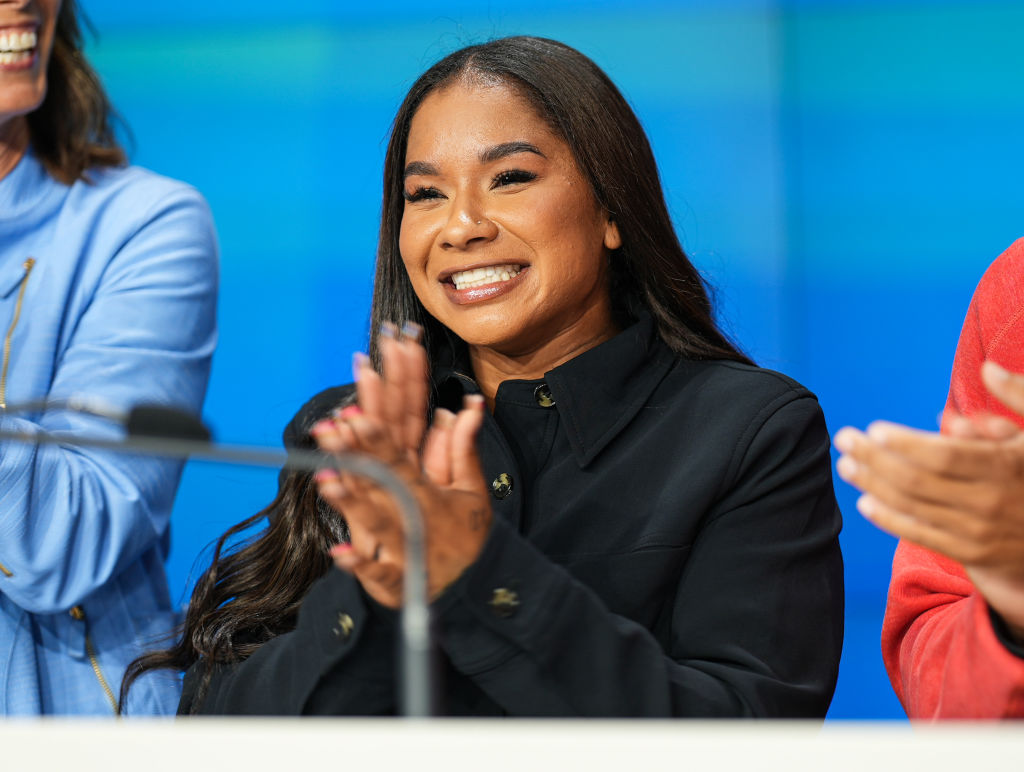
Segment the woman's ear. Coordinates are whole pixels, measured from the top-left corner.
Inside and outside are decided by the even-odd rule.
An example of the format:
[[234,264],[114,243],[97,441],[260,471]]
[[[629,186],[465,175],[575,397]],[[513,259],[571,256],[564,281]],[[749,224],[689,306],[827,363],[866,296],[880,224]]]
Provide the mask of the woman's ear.
[[617,225],[610,217],[607,221],[604,236],[604,245],[607,249],[612,250],[619,249],[622,245],[622,240]]

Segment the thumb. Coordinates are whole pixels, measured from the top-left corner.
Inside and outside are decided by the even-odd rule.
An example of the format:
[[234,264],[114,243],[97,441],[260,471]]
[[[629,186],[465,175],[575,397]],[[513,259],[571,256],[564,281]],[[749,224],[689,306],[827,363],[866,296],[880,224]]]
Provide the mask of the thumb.
[[982,366],[981,373],[983,382],[990,393],[1011,410],[1019,415],[1024,417],[1024,375],[1009,372],[991,360],[987,360]]
[[465,398],[463,409],[459,411],[452,426],[450,443],[452,487],[458,490],[477,492],[486,489],[482,470],[476,448],[476,437],[483,422],[485,406],[484,399],[481,395],[469,395]]

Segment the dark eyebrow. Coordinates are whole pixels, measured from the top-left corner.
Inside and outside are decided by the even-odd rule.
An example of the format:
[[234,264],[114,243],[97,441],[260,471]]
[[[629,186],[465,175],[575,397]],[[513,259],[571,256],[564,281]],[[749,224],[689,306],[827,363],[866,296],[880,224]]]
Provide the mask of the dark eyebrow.
[[479,157],[482,163],[490,163],[518,153],[533,153],[543,158],[547,157],[534,145],[524,141],[515,141],[497,145],[489,148],[482,152]]
[[425,162],[417,161],[409,163],[405,168],[403,178],[404,179],[414,175],[433,176],[438,176],[438,168],[433,165]]

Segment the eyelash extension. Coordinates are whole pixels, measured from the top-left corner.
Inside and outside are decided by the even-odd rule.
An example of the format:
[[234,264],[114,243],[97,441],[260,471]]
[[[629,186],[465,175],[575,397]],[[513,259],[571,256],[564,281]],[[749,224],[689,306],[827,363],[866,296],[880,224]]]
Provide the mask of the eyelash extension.
[[420,187],[411,192],[403,191],[403,196],[407,202],[411,203],[423,200],[442,197],[440,191],[432,187]]
[[537,178],[535,173],[523,170],[518,170],[514,169],[500,172],[493,179],[492,184],[492,188],[502,185],[529,182]]
[[[491,188],[513,184],[529,182],[537,178],[535,173],[523,170],[512,169],[500,172],[492,180]],[[436,187],[420,187],[411,192],[403,190],[403,196],[407,202],[413,203],[424,200],[439,198],[443,195]]]

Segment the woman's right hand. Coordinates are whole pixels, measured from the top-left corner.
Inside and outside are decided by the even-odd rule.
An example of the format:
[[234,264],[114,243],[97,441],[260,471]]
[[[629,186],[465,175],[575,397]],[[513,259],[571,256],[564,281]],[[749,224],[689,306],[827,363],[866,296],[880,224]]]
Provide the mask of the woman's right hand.
[[[406,329],[401,337],[390,327],[381,338],[383,374],[378,376],[364,356],[355,358],[358,404],[315,426],[312,432],[320,447],[327,452],[362,452],[387,464],[407,484],[419,503],[424,525],[428,592],[433,600],[477,558],[491,526],[490,500],[475,448],[475,437],[483,420],[483,397],[470,396],[457,415],[445,410],[437,410],[431,428],[426,432],[427,358],[413,331]],[[404,570],[404,527],[391,497],[371,482],[350,474],[325,471],[316,476],[321,496],[346,518],[352,541],[331,551],[337,566],[358,578],[367,593],[382,605],[393,608],[401,605]]]

